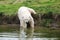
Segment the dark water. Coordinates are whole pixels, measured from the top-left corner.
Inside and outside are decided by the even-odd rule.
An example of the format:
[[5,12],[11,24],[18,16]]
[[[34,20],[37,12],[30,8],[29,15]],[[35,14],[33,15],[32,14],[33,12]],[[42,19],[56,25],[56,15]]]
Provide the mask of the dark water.
[[[0,32],[0,40],[60,40],[59,36],[60,38],[60,35],[56,33],[56,34],[45,32],[36,32],[36,29],[35,32],[30,32],[32,33],[21,31],[21,33],[20,35],[20,31],[16,32],[15,31],[11,32],[6,31]],[[40,31],[39,28],[38,30]],[[30,31],[29,29],[28,31]],[[27,34],[26,35],[26,33],[27,33]]]

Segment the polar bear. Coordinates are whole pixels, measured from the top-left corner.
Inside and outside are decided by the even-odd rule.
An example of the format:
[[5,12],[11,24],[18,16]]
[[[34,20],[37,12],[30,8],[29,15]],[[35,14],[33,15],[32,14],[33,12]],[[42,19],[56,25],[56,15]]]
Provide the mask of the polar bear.
[[32,14],[36,14],[36,13],[32,8],[28,8],[28,7],[23,6],[19,8],[18,11],[18,17],[20,21],[20,28],[23,30],[27,28],[27,23],[29,22],[30,25],[33,30],[34,28],[34,20],[32,16],[30,15]]

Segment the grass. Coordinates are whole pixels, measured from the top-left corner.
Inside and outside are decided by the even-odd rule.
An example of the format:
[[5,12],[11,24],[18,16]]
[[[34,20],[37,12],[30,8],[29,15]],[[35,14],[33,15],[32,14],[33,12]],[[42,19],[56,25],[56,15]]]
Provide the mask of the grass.
[[[37,13],[48,13],[49,11],[52,11],[53,13],[57,13],[60,14],[60,0],[38,0],[38,1],[37,0],[33,0],[33,1],[32,0],[27,0],[27,1],[22,2],[22,3],[20,2],[20,3],[12,4],[13,3],[13,1],[15,1],[15,0],[13,0],[11,1],[11,0],[9,0],[7,1],[7,0],[2,1],[2,3],[0,3],[0,12],[3,12],[4,14],[6,14],[6,15],[12,15],[17,13],[19,7],[21,7],[21,6],[27,6],[27,7],[30,7],[33,8]],[[4,3],[4,2],[7,2],[7,3]],[[9,2],[11,2],[9,3]],[[1,2],[1,1],[0,1]],[[4,3],[4,4],[3,3]]]

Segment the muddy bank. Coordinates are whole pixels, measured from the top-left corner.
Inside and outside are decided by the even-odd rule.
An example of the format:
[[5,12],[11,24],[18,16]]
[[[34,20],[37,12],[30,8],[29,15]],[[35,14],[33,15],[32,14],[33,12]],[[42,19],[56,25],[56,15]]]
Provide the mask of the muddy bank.
[[19,20],[17,16],[15,15],[10,15],[12,16],[1,14],[0,15],[0,24],[19,24]]
[[[32,13],[32,17],[33,17],[35,22],[35,26],[42,26],[51,27],[55,28],[53,27],[60,27],[60,14],[54,14],[51,12],[46,13],[48,14],[41,14],[43,13],[34,15]],[[17,15],[13,15],[9,16],[10,15],[5,15],[2,13],[0,13],[0,25],[5,24],[19,24],[20,22]]]

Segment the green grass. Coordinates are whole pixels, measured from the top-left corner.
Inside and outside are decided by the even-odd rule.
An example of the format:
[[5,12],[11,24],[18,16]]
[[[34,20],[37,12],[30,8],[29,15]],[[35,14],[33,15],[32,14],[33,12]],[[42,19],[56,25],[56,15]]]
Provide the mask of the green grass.
[[[15,1],[15,0],[9,0],[7,1],[7,0],[3,0],[2,3],[0,3],[0,12],[3,12],[4,14],[6,14],[6,15],[13,15],[13,14],[16,14],[17,12],[19,7],[21,7],[21,6],[27,6],[27,7],[30,7],[33,8],[37,13],[43,13],[44,14],[44,13],[47,13],[51,11],[54,13],[60,14],[60,0],[34,0],[32,1],[32,0],[27,0],[27,1],[21,2],[19,3],[19,2],[15,4],[12,4],[13,3],[13,1]],[[4,2],[7,2],[7,3],[4,3]],[[0,2],[1,2],[1,1]]]

